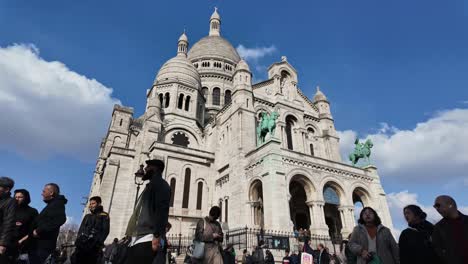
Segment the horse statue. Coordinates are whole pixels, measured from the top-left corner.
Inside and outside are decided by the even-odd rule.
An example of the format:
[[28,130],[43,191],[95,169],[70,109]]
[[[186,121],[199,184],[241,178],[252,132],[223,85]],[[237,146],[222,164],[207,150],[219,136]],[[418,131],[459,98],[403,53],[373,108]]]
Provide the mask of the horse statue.
[[257,139],[258,145],[265,143],[265,139],[267,134],[268,134],[269,132],[270,136],[274,136],[276,127],[276,121],[279,116],[278,112],[273,112],[269,114],[263,112],[261,113],[260,114],[260,118],[259,123],[257,129]]
[[370,163],[371,148],[373,147],[373,142],[369,139],[366,140],[365,143],[359,143],[359,139],[357,138],[356,137],[354,151],[349,155],[349,159],[352,163],[354,167],[360,158],[367,158],[368,163]]

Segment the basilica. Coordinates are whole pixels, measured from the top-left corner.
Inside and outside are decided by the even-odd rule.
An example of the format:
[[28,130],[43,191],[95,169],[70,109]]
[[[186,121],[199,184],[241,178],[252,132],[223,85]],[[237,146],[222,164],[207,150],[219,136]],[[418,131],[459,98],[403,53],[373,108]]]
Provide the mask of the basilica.
[[272,230],[291,231],[295,228],[308,228],[312,234],[324,236],[347,236],[355,225],[355,204],[374,207],[381,217],[383,224],[391,228],[392,224],[385,194],[375,167],[367,166],[362,168],[349,165],[341,159],[339,141],[329,100],[318,87],[314,98],[305,97],[298,82],[298,73],[285,56],[268,68],[268,79],[254,83],[248,63],[240,57],[235,48],[222,35],[222,20],[216,8],[209,20],[209,34],[191,45],[185,32],[180,37],[173,56],[160,68],[152,85],[146,92],[146,106],[144,115],[135,116],[132,107],[115,105],[108,130],[101,144],[89,196],[98,195],[102,197],[104,209],[110,213],[111,231],[107,240],[123,237],[139,191],[136,184],[144,185],[134,176],[147,159],[159,158],[167,164],[162,176],[171,186],[170,217],[174,233],[186,233],[193,229],[197,221],[208,213],[211,206],[217,205],[222,208],[221,222],[224,229],[229,230],[246,226]]

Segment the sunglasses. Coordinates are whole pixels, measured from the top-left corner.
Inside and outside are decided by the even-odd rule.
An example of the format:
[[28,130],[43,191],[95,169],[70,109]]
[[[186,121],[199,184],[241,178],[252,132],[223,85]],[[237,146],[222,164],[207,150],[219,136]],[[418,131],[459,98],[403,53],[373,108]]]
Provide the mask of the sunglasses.
[[432,206],[435,208],[438,208],[442,205],[440,203],[436,203]]

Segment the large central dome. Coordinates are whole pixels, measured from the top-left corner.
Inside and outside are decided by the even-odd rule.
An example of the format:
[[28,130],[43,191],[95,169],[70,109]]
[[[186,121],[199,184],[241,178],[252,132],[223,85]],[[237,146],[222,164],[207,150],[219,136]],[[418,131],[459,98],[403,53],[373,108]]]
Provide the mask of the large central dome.
[[240,57],[235,48],[225,39],[220,36],[206,36],[196,43],[193,46],[188,53],[188,59],[193,62],[198,59],[205,58],[212,58],[227,59],[237,64],[240,60]]

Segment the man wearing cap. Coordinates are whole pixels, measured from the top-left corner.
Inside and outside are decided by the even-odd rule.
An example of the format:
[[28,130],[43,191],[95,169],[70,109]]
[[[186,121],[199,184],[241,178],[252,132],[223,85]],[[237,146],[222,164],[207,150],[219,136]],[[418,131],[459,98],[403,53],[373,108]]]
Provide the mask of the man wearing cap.
[[3,217],[0,217],[0,263],[11,263],[9,259],[7,249],[14,245],[15,223],[15,216],[16,204],[15,200],[11,196],[11,190],[14,186],[14,182],[11,178],[5,177],[0,177],[0,215]]
[[164,163],[160,160],[152,159],[154,160],[147,160],[143,180],[150,180],[146,186],[138,201],[127,227],[126,235],[132,237],[130,244],[126,262],[127,264],[136,263],[146,264],[157,263],[165,264],[165,258],[163,250],[165,241],[166,227],[168,221],[169,207],[171,192],[169,185],[162,177],[162,173],[164,169]]

